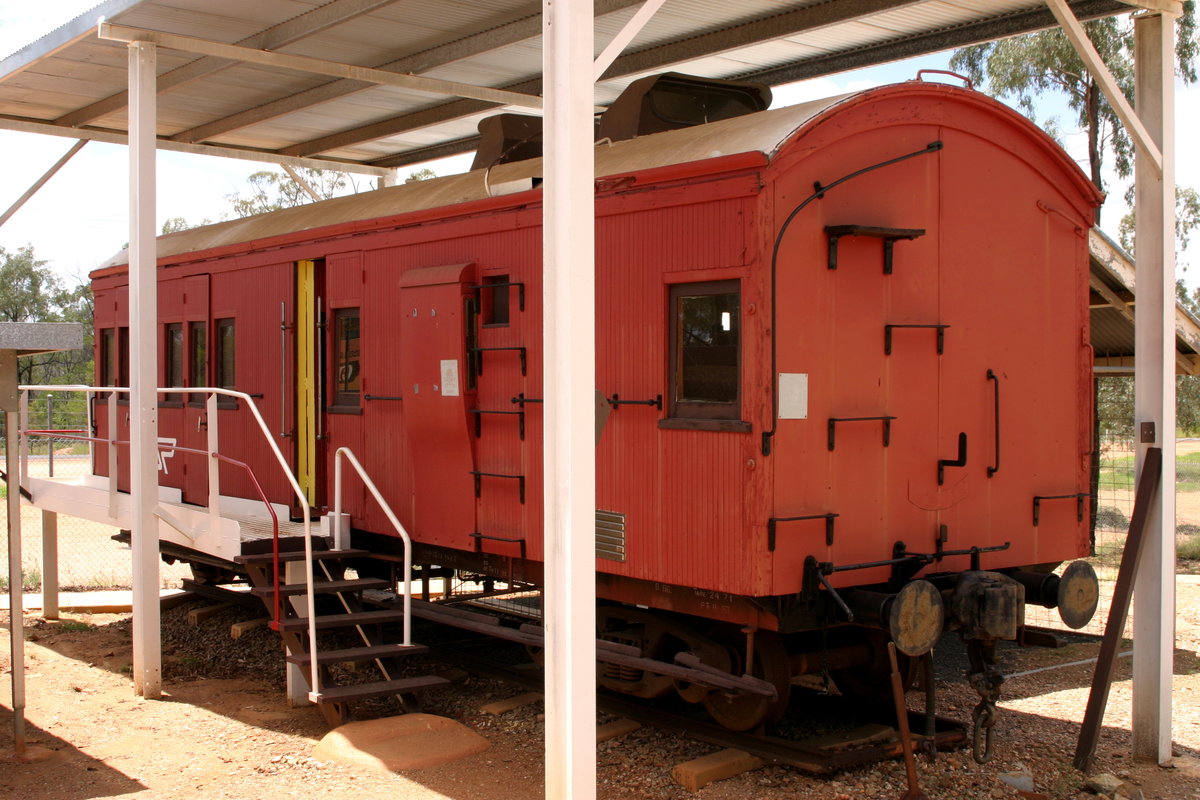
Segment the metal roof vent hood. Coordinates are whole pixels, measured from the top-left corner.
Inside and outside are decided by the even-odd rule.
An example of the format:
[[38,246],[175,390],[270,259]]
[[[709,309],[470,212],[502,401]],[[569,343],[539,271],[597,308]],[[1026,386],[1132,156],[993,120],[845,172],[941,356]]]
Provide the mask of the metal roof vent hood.
[[698,77],[673,72],[644,78],[631,83],[601,117],[597,138],[617,142],[640,136],[704,124],[766,110],[770,104],[772,96],[769,86],[754,83]]

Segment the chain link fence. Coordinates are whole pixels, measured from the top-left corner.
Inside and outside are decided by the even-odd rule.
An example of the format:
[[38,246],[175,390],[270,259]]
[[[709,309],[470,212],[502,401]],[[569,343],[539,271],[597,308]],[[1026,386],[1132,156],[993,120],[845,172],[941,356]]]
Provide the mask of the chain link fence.
[[[82,591],[132,588],[132,560],[130,547],[111,538],[119,532],[118,528],[63,514],[57,516],[57,572],[60,591]],[[68,480],[81,479],[93,472],[89,443],[60,437],[36,435],[28,438],[30,476]],[[66,435],[91,435],[87,410],[81,401],[69,402],[44,394],[31,397],[28,424],[31,430],[56,431]],[[22,500],[21,512],[23,589],[30,592],[40,592],[46,570],[43,560],[43,512]],[[178,586],[181,579],[190,575],[188,567],[178,564],[169,566],[164,563],[161,568],[163,588]],[[6,566],[0,578],[0,594],[8,594],[8,535],[0,535],[0,562]],[[7,532],[7,503],[0,503],[0,519]],[[8,485],[0,487],[0,496],[7,497]],[[0,415],[0,431],[5,425]],[[3,442],[9,441],[5,430]]]
[[[1087,559],[1096,571],[1100,582],[1100,603],[1094,618],[1082,631],[1101,635],[1105,628],[1132,515],[1136,488],[1136,448],[1133,420],[1105,418],[1103,405],[1099,439],[1098,470],[1095,483],[1096,519],[1091,557]],[[1176,457],[1176,573],[1200,572],[1200,439],[1180,438],[1174,442]],[[1027,606],[1027,624],[1042,627],[1065,628],[1056,611],[1036,606]],[[1131,608],[1124,631],[1124,637],[1130,638],[1135,608]]]

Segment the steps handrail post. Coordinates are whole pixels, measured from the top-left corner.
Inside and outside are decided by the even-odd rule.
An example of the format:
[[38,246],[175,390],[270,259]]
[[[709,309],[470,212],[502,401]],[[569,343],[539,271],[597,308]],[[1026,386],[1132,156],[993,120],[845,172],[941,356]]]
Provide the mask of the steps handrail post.
[[29,429],[29,391],[21,392],[18,405],[19,413],[19,430],[14,432],[8,432],[6,445],[11,447],[13,442],[18,442],[19,464],[19,474],[17,478],[17,485],[28,490],[28,471],[29,449],[28,437],[23,433]]
[[411,645],[411,571],[412,561],[410,536],[398,519],[352,451],[347,447],[340,447],[335,454],[335,476],[339,475],[340,463],[343,454],[352,465],[401,538],[404,546],[403,644],[407,646]]
[[334,505],[334,516],[333,520],[335,549],[343,549],[341,520],[342,508],[342,478],[343,474],[342,461],[342,455],[344,448],[339,448],[335,453],[335,482]]
[[206,399],[207,435],[207,447],[209,452],[208,463],[208,498],[210,521],[210,528],[213,534],[219,537],[221,526],[221,514],[219,464],[217,456],[219,449],[219,436],[217,395],[210,393]]
[[109,498],[109,514],[111,518],[116,519],[118,515],[118,461],[117,440],[118,420],[117,393],[115,389],[108,392],[107,401],[108,476],[109,480],[108,490]]

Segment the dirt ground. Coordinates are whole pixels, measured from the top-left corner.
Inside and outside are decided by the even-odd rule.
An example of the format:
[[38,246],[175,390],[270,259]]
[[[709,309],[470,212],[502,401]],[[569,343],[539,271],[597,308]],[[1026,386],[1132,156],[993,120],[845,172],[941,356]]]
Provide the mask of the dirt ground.
[[[456,718],[490,740],[490,750],[457,763],[400,774],[380,773],[314,760],[311,751],[328,727],[313,708],[287,708],[278,672],[263,660],[275,641],[264,627],[234,642],[229,637],[230,619],[253,615],[238,609],[191,628],[182,621],[186,608],[164,611],[164,700],[150,702],[133,696],[129,671],[131,644],[128,615],[66,615],[58,623],[27,616],[27,718],[29,743],[50,754],[46,761],[14,763],[8,645],[0,659],[0,796],[33,800],[66,800],[119,796],[143,798],[360,797],[537,800],[543,797],[541,704],[494,716],[479,712],[482,704],[527,690],[459,674],[453,687],[430,693],[424,710]],[[1044,670],[1045,666],[1075,662],[1094,656],[1099,646],[1087,641],[1056,650],[1010,650],[1002,663],[1009,676],[996,729],[996,757],[986,766],[975,765],[965,750],[917,762],[922,788],[930,798],[1017,798],[1017,793],[997,779],[1000,773],[1029,769],[1037,790],[1052,798],[1082,798],[1082,775],[1070,766],[1091,678],[1091,664]],[[1126,780],[1148,800],[1200,799],[1200,579],[1184,575],[1179,586],[1174,719],[1175,767],[1134,764],[1129,757],[1130,659],[1122,658],[1093,772],[1109,772]],[[619,800],[693,797],[669,778],[672,766],[715,749],[647,728],[598,747],[598,796]],[[769,766],[705,787],[697,796],[714,800],[896,798],[904,789],[903,765],[895,761],[816,778],[787,767]],[[944,714],[966,720],[976,699],[960,680],[938,684]],[[918,692],[909,701],[920,708]]]

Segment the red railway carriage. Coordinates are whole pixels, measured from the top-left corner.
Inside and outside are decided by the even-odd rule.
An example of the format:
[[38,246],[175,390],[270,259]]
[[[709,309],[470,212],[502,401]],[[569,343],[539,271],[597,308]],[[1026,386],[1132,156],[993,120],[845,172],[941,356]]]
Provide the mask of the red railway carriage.
[[[1067,156],[1028,120],[978,93],[936,84],[910,83],[618,141],[602,139],[596,149],[597,405],[597,560],[599,595],[610,601],[793,635],[853,619],[899,632],[941,624],[940,599],[959,597],[960,574],[991,576],[978,591],[1002,593],[1000,570],[1047,601],[1043,567],[1087,554],[1091,430],[1086,237],[1098,193]],[[221,385],[254,394],[316,510],[332,506],[332,453],[344,445],[357,453],[417,543],[417,560],[531,585],[540,583],[542,490],[542,337],[540,161],[535,158],[165,236],[159,240],[160,377],[164,385]],[[126,312],[126,266],[118,259],[93,274],[101,384],[117,381]],[[220,408],[223,451],[253,464],[272,501],[292,503],[287,487],[233,402]],[[206,410],[182,397],[163,398],[159,434],[185,444],[202,440]],[[362,491],[345,501],[357,541],[386,549],[391,527]],[[167,459],[159,477],[190,502],[207,502],[207,466]],[[608,609],[600,618],[603,630],[638,628],[645,653],[658,649],[640,612]],[[695,644],[706,632],[671,615],[670,636]],[[221,491],[251,498],[245,477],[230,471]]]

